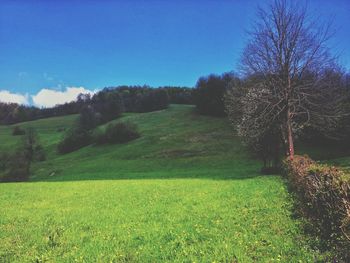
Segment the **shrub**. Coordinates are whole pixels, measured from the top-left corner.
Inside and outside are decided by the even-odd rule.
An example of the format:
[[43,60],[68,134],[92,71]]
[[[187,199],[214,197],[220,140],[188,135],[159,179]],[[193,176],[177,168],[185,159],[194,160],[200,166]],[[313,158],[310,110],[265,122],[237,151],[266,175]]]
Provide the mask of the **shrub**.
[[34,148],[34,160],[37,161],[42,162],[40,161],[45,161],[46,159],[46,153],[44,149],[41,145],[36,145]]
[[110,143],[108,144],[121,143],[125,143],[140,137],[140,135],[135,124],[129,123],[118,123],[114,124],[109,124],[106,129],[104,133],[98,135],[96,141],[99,144],[103,144]]
[[33,161],[42,161],[46,160],[46,154],[43,148],[39,143],[39,139],[34,129],[28,128],[25,133],[25,136],[22,137],[21,143],[18,149],[13,153],[4,153],[0,155],[0,170],[4,172],[5,176],[2,177],[2,181],[28,181],[30,174],[30,166]]
[[15,136],[23,135],[25,134],[25,130],[24,130],[19,126],[15,126],[12,131],[12,135]]
[[338,257],[346,262],[350,261],[350,228],[350,180],[348,175],[336,168],[318,164],[309,158],[300,156],[295,156],[293,160],[287,159],[285,162],[285,170],[293,190],[295,191],[300,202],[300,210],[305,217],[312,223],[312,225],[319,234],[322,240],[326,241],[328,245],[327,249],[334,249]]
[[64,127],[60,127],[55,130],[58,132],[63,132],[67,129]]
[[93,138],[90,131],[83,130],[81,129],[76,128],[68,131],[60,142],[57,147],[58,152],[62,154],[72,152],[88,145],[92,143]]
[[6,163],[6,171],[5,175],[2,179],[2,181],[9,182],[13,182],[26,181],[29,179],[30,173],[30,162],[27,157],[25,152],[23,150],[19,150],[14,153],[10,155]]

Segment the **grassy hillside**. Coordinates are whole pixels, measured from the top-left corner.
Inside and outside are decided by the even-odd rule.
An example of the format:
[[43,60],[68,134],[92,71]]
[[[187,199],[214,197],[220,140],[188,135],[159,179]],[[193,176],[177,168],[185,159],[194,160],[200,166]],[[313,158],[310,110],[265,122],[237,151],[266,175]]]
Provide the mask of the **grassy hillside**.
[[[139,114],[126,114],[121,120],[129,120],[139,125],[142,137],[125,145],[99,146],[90,146],[66,155],[57,155],[55,149],[57,143],[63,134],[57,129],[71,126],[76,116],[59,117],[24,123],[20,126],[31,126],[37,129],[42,143],[48,153],[48,160],[33,165],[31,182],[0,184],[0,261],[21,262],[43,261],[52,262],[182,262],[186,261],[201,262],[267,262],[280,261],[284,262],[313,261],[320,256],[317,251],[311,250],[309,241],[303,236],[299,221],[292,218],[292,201],[281,178],[277,176],[260,176],[258,172],[261,164],[248,155],[238,138],[234,137],[226,120],[195,115],[191,106],[172,105],[168,110]],[[11,127],[0,127],[1,150],[9,150],[14,148],[19,138],[11,135]]]

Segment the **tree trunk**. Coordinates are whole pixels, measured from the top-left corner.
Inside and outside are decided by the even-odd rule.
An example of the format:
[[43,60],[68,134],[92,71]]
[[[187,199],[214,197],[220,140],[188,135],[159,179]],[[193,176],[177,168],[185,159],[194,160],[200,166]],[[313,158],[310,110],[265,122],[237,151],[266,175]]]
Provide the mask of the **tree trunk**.
[[287,135],[287,142],[288,150],[287,154],[291,160],[292,159],[294,158],[294,144],[293,140],[292,121],[292,115],[290,106],[289,101],[290,98],[292,93],[291,79],[289,75],[288,76],[287,98],[287,117],[286,121]]
[[291,115],[289,109],[287,112],[287,134],[288,150],[287,154],[292,160],[294,157],[294,148],[293,135],[291,121]]

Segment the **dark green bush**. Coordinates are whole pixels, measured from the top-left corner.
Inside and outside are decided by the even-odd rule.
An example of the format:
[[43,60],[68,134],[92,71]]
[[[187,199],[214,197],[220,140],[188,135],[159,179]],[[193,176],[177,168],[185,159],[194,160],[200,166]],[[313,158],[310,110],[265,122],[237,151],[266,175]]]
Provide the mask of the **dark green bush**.
[[4,176],[0,179],[3,181],[25,181],[29,180],[31,163],[35,161],[42,161],[46,160],[46,154],[44,148],[40,145],[38,136],[35,130],[31,128],[27,128],[25,134],[22,138],[21,143],[14,153],[4,153],[0,155],[0,170],[3,171]]
[[60,142],[57,147],[58,152],[62,154],[72,152],[88,145],[92,143],[93,142],[93,138],[91,132],[91,131],[82,130],[82,129],[75,128],[68,131]]
[[5,175],[2,179],[2,181],[9,182],[15,182],[26,181],[29,179],[30,173],[30,161],[27,157],[24,151],[20,150],[17,151],[8,157],[10,158],[7,160],[6,167],[6,171]]
[[55,130],[58,132],[63,132],[67,129],[64,127],[60,127]]
[[8,160],[9,162],[10,154],[7,152],[0,152],[0,171],[5,171],[7,166]]
[[97,144],[107,144],[124,143],[128,142],[137,138],[140,137],[138,130],[136,125],[131,123],[117,123],[115,124],[109,124],[104,132],[104,133],[99,134],[96,139]]
[[350,177],[338,168],[318,164],[309,158],[300,156],[295,156],[293,160],[289,159],[285,161],[285,168],[287,176],[292,188],[296,192],[299,202],[299,207],[302,214],[311,222],[315,232],[319,234],[321,238],[327,245],[326,249],[334,250],[337,256],[337,260],[342,260],[345,262],[350,262]]
[[25,130],[24,130],[19,126],[15,126],[12,131],[12,135],[15,136],[23,135],[25,134]]

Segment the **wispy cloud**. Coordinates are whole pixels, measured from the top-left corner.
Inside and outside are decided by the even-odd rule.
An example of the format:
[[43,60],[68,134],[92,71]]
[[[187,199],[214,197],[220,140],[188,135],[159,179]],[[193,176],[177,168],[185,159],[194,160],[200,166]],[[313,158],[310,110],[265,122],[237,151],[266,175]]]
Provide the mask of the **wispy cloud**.
[[23,78],[29,75],[28,74],[28,73],[23,71],[21,72],[20,72],[16,75],[18,75],[18,78],[22,79]]
[[53,81],[55,78],[47,73],[45,71],[43,74],[43,78],[47,81]]
[[25,104],[29,104],[29,98],[28,94],[11,93],[10,91],[6,90],[0,90],[0,102],[11,103]]

